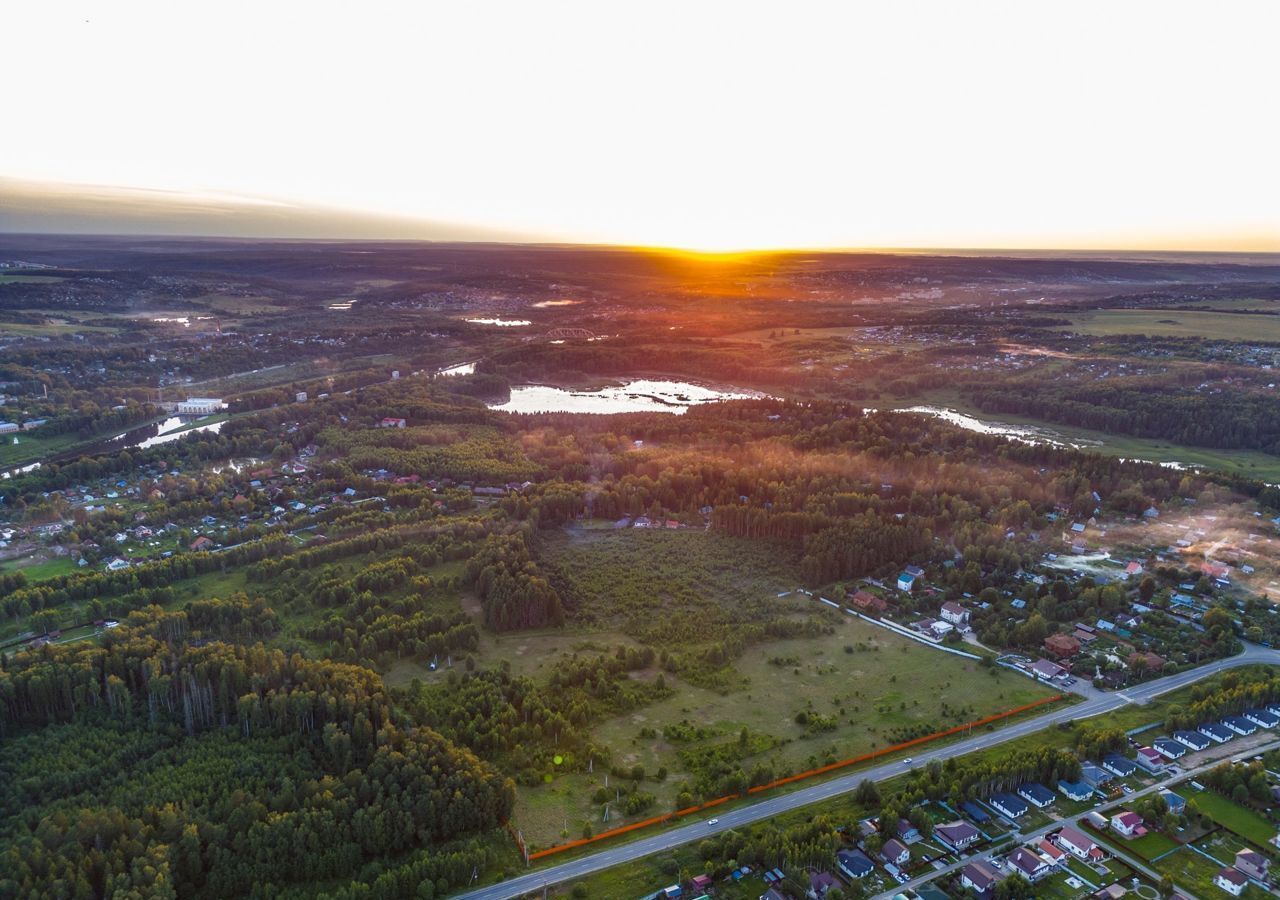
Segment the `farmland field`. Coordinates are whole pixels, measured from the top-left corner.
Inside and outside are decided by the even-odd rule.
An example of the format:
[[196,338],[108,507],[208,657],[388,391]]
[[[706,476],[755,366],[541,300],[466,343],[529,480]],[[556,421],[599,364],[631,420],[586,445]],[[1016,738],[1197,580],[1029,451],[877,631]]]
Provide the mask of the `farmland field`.
[[1174,309],[1137,310],[1131,309],[1102,309],[1071,315],[1072,325],[1063,327],[1071,332],[1097,336],[1132,335],[1186,337],[1233,341],[1280,341],[1280,316],[1246,313],[1222,315],[1214,312]]

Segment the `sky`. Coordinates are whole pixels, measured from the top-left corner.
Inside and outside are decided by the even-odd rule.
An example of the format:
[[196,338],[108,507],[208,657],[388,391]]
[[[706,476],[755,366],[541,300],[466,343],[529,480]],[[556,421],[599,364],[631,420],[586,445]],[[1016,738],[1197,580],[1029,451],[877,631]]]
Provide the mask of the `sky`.
[[0,151],[0,229],[547,240],[705,249],[942,247],[1178,249],[1280,251],[1280,117],[1277,113],[1279,2],[1239,2],[773,2],[269,2],[200,4],[127,0],[43,0],[7,8],[0,74],[7,100]]

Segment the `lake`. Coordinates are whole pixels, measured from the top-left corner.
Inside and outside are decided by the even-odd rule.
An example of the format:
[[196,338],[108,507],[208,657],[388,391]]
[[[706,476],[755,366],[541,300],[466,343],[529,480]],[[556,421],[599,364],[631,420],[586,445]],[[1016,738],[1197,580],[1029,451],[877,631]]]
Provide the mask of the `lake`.
[[692,406],[727,400],[757,398],[765,395],[754,392],[721,390],[691,383],[663,380],[635,380],[622,385],[610,386],[595,390],[573,390],[541,385],[512,387],[509,401],[489,406],[496,410],[521,413],[546,413],[555,412],[605,414],[652,412],[683,414]]

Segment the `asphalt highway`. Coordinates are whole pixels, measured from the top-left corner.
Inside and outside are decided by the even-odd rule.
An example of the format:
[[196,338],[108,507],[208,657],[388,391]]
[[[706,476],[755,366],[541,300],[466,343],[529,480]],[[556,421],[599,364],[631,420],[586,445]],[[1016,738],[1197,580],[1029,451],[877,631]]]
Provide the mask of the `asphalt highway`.
[[[714,826],[702,818],[677,828],[657,826],[652,834],[633,840],[606,845],[599,851],[458,895],[459,900],[508,900],[541,891],[544,887],[572,881],[607,868],[666,851],[713,834],[738,828],[849,792],[865,779],[877,782],[907,771],[908,767],[899,759],[725,811],[708,811],[707,816],[718,820]],[[1114,693],[1100,694],[1088,686],[1084,702],[1016,722],[993,733],[984,732],[930,749],[915,750],[911,765],[918,766],[994,746],[1064,722],[1087,718],[1109,712],[1130,703],[1145,704],[1159,695],[1188,685],[1226,669],[1257,663],[1280,664],[1280,651],[1246,643],[1243,653]]]

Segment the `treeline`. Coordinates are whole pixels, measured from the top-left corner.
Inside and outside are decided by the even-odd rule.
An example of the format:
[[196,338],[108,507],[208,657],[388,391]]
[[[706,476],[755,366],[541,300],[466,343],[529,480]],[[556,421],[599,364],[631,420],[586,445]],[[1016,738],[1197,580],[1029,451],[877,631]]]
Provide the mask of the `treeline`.
[[1235,803],[1270,807],[1273,798],[1271,786],[1265,764],[1261,761],[1237,764],[1225,762],[1197,777],[1206,787],[1232,799]]
[[290,552],[297,546],[282,534],[273,534],[262,540],[245,544],[217,553],[186,553],[132,567],[116,572],[79,573],[46,579],[14,591],[0,600],[0,605],[6,615],[16,618],[69,603],[79,603],[149,589],[161,588],[182,580],[240,565],[246,565]]
[[1280,677],[1272,674],[1270,669],[1233,671],[1223,675],[1220,681],[1210,685],[1193,686],[1190,702],[1171,711],[1164,725],[1169,730],[1193,729],[1207,721],[1218,720],[1227,715],[1237,715],[1251,708],[1263,706],[1280,698]]
[[1166,440],[1189,445],[1233,449],[1254,449],[1273,454],[1280,453],[1280,406],[1273,397],[1244,390],[1226,390],[1204,393],[1158,378],[1136,387],[1132,378],[1121,383],[1107,381],[1084,384],[1005,382],[997,386],[974,390],[971,398],[982,412],[1020,415],[1112,433]]
[[1041,748],[1011,752],[995,759],[949,760],[944,764],[931,763],[921,771],[912,775],[905,791],[907,795],[932,800],[946,799],[950,804],[972,799],[984,799],[997,792],[1012,792],[1022,785],[1033,782],[1041,783],[1053,790],[1061,780],[1078,780],[1082,765],[1073,752],[1059,749]]
[[91,402],[82,403],[76,410],[62,413],[51,418],[36,430],[36,434],[49,436],[73,433],[82,438],[89,438],[112,431],[121,431],[155,418],[161,411],[153,405],[129,401],[120,407],[101,407]]

